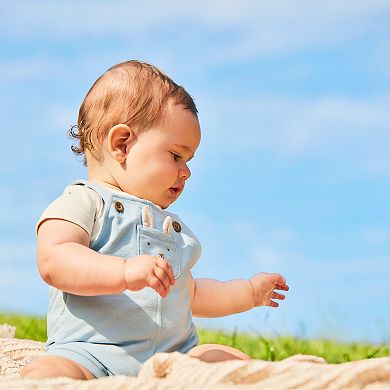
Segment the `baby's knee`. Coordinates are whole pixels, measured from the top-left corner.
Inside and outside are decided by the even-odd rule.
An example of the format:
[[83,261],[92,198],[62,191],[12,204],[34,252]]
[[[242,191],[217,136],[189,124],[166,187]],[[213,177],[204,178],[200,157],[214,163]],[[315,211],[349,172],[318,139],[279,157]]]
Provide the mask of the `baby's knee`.
[[35,374],[40,371],[44,369],[48,365],[43,362],[41,362],[42,358],[35,358],[35,359],[28,363],[22,370],[20,374],[21,377],[35,377]]
[[21,373],[21,377],[41,379],[46,378],[62,376],[73,378],[73,379],[86,380],[95,378],[89,371],[70,360],[59,356],[41,356],[33,360],[25,366]]
[[217,344],[204,344],[195,347],[188,352],[188,356],[195,357],[203,361],[209,362],[213,362],[238,359],[241,360],[251,360],[251,357],[247,355],[243,352],[235,348],[228,346]]

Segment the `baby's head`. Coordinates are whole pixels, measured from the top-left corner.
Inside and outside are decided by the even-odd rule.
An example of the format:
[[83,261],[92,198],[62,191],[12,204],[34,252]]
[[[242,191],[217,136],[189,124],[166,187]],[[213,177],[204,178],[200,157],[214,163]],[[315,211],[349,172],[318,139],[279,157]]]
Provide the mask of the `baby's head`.
[[79,145],[71,147],[75,154],[84,154],[84,161],[88,168],[89,180],[102,182],[120,190],[150,201],[164,208],[175,201],[181,193],[190,174],[187,163],[192,157],[200,142],[200,131],[195,103],[187,92],[154,66],[138,61],[128,61],[112,67],[95,82],[87,94],[80,108],[77,127],[71,128],[70,135],[79,141]]

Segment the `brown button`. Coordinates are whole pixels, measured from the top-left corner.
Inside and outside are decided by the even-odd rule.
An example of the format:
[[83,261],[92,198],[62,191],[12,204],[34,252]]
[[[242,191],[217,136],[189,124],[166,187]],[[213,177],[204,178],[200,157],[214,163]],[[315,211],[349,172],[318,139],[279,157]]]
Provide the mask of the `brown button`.
[[124,207],[122,203],[118,201],[115,201],[114,204],[114,206],[117,211],[117,212],[122,213],[124,211]]
[[172,224],[174,230],[179,233],[181,230],[181,226],[179,222],[175,221],[173,221]]

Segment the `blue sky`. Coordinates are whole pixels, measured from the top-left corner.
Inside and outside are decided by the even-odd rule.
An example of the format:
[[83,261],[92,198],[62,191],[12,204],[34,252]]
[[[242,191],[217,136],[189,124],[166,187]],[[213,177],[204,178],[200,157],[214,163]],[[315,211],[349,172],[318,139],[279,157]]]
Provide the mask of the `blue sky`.
[[258,308],[249,312],[220,319],[197,320],[198,324],[209,327],[246,330],[266,335],[290,334],[305,337],[332,337],[344,340],[390,342],[390,213],[388,203],[390,192],[390,33],[390,1],[337,1],[317,2],[298,0],[293,2],[275,1],[167,1],[163,2],[99,1],[35,1],[1,2],[0,31],[0,122],[2,163],[0,167],[0,311],[46,314],[47,290],[36,269],[34,226],[42,211],[73,179],[86,177],[85,167],[71,152],[66,130],[77,121],[78,108],[86,92],[97,77],[115,63],[134,58],[150,62],[159,67],[190,92],[197,102],[202,129],[202,144],[191,164],[192,177],[182,198],[172,207],[201,239],[204,254],[193,271],[195,276],[221,279],[244,278],[261,271],[282,273],[291,287],[286,300],[278,309]]

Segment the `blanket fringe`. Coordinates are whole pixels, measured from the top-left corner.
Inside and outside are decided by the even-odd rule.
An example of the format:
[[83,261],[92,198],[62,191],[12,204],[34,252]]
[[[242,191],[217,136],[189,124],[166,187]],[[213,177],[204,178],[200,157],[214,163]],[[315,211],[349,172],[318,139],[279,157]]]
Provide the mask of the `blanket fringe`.
[[347,389],[386,390],[390,389],[390,357],[369,359],[339,364],[327,364],[324,359],[316,356],[296,355],[278,362],[273,362],[258,360],[245,361],[235,360],[213,363],[206,363],[178,352],[168,353],[157,353],[143,364],[138,377],[117,376],[102,378],[90,381],[77,381],[67,378],[54,378],[42,380],[27,379],[19,377],[21,370],[32,359],[44,353],[44,343],[35,341],[10,338],[0,338],[0,390],[39,389],[83,390],[124,389],[228,389],[233,388],[262,390],[275,388],[279,390],[296,389]]

